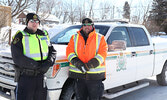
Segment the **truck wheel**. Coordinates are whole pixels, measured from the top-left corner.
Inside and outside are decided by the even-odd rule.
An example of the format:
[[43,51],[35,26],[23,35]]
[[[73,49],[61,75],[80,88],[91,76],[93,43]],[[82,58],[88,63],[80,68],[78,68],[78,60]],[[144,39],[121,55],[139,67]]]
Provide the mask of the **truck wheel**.
[[60,99],[58,100],[76,100],[76,97],[74,93],[74,82],[72,82],[70,83],[64,87],[63,88],[62,92],[60,96]]
[[156,76],[157,80],[157,83],[162,86],[167,86],[167,62],[166,62],[163,67],[162,72],[158,75]]

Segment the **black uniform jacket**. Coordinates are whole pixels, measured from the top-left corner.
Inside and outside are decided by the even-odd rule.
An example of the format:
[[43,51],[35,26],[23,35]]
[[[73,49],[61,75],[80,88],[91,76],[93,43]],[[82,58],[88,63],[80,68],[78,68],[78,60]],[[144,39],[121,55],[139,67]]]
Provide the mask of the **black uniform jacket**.
[[[26,69],[35,70],[39,68],[44,61],[36,61],[30,58],[25,56],[23,53],[22,37],[23,37],[21,32],[20,32],[16,34],[11,44],[11,48],[12,58],[16,66],[21,69]],[[38,30],[34,33],[26,27],[24,30],[24,31],[29,33],[32,34],[44,35],[44,32],[42,30],[36,29]],[[48,54],[48,57],[52,55],[52,51],[51,53],[49,50],[50,54]]]

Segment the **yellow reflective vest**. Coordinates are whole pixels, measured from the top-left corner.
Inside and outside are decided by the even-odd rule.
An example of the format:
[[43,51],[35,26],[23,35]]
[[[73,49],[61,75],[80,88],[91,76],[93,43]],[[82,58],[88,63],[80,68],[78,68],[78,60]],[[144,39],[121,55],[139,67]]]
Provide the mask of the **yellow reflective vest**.
[[49,41],[49,37],[47,32],[45,31],[44,30],[45,34],[46,35],[31,34],[28,33],[23,31],[19,31],[21,32],[23,36],[22,40],[23,48],[23,54],[28,57],[36,61],[46,60],[48,56],[48,50],[49,52],[48,47],[48,46],[50,42]]

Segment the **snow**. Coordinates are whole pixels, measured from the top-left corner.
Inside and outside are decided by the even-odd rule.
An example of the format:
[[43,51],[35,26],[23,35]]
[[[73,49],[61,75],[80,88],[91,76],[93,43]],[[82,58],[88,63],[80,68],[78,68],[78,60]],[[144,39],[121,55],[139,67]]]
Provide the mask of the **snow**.
[[152,37],[153,42],[159,43],[166,42],[167,44],[167,35],[162,35],[164,36],[156,36]]
[[[65,28],[71,25],[69,24],[50,24],[49,26],[47,25],[38,27],[40,28],[38,29],[47,30],[48,31],[50,39],[52,37]],[[0,36],[0,47],[3,48],[1,47],[6,47],[7,41],[8,43],[8,38],[6,39],[4,39],[4,33],[5,35],[8,31],[9,32],[10,27],[8,26],[6,27],[1,28],[0,33],[1,33]],[[16,24],[12,23],[11,37],[13,37],[16,33],[18,30],[25,30],[23,29],[27,26],[25,25]]]

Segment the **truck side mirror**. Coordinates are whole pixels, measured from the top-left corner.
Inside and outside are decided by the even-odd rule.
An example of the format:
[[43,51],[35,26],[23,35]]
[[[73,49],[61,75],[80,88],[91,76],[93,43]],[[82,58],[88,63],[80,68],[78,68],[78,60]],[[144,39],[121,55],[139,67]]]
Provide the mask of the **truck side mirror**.
[[126,41],[122,40],[115,40],[111,43],[113,44],[108,44],[108,50],[109,52],[114,51],[126,50]]

